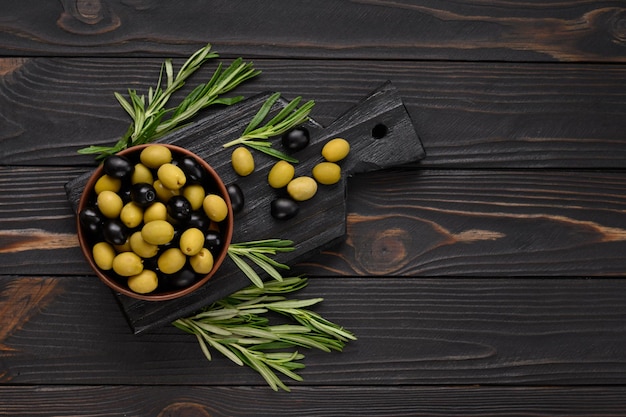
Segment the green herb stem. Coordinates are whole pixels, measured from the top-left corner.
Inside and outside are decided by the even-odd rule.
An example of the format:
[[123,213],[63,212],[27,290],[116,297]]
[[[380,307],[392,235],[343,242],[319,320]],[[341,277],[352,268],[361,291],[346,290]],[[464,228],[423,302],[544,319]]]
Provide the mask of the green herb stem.
[[272,259],[269,255],[275,255],[278,253],[295,251],[292,240],[272,239],[261,240],[248,242],[230,244],[228,250],[228,255],[256,287],[262,288],[264,284],[262,279],[253,267],[243,259],[247,259],[267,273],[270,277],[278,281],[282,281],[282,276],[277,269],[289,270],[289,266]]
[[[307,284],[307,279],[300,277],[287,277],[281,282],[270,282],[263,288],[252,286],[242,289],[215,303],[193,316],[176,320],[173,325],[184,331],[195,335],[207,360],[212,360],[211,349],[216,350],[238,365],[245,365],[259,373],[273,390],[290,390],[277,374],[281,374],[297,381],[302,381],[302,377],[296,373],[305,366],[301,363],[305,356],[296,349],[316,349],[327,352],[334,351],[342,351],[346,343],[357,339],[352,333],[306,308],[322,302],[323,298],[317,298],[298,300],[286,298],[286,295],[304,288]],[[286,319],[288,323],[272,324],[266,314],[271,312],[278,313]]]
[[208,61],[218,57],[217,53],[211,52],[211,45],[209,43],[189,57],[175,75],[171,59],[166,60],[162,65],[158,81],[155,88],[150,87],[146,96],[138,94],[136,90],[128,89],[128,99],[118,92],[113,93],[118,102],[131,118],[132,122],[127,131],[114,146],[92,146],[80,149],[78,152],[82,154],[98,154],[97,159],[101,159],[132,146],[151,142],[172,131],[198,114],[202,109],[215,104],[231,105],[241,100],[242,96],[228,97],[221,97],[242,83],[258,75],[260,71],[255,70],[252,63],[244,63],[241,58],[236,59],[225,70],[220,62],[209,81],[196,87],[174,108],[166,108],[174,92],[178,91],[192,75]]
[[273,106],[280,97],[280,93],[274,93],[267,99],[247,126],[239,138],[233,140],[223,145],[224,148],[240,145],[244,145],[269,155],[276,158],[285,160],[297,164],[298,160],[286,154],[271,147],[271,143],[268,139],[282,134],[306,122],[309,118],[310,113],[315,104],[315,101],[309,101],[297,108],[303,98],[297,97],[290,102],[279,112],[272,118],[264,124],[260,126],[268,116]]

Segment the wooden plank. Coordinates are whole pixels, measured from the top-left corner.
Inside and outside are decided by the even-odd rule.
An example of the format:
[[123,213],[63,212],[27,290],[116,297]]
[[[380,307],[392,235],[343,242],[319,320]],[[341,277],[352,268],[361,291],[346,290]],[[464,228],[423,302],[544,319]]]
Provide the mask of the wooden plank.
[[622,173],[578,171],[477,171],[465,170],[443,171],[390,171],[354,176],[349,185],[347,240],[334,250],[325,252],[314,260],[305,263],[304,270],[313,275],[320,274],[418,276],[551,276],[624,275],[626,271],[623,254],[626,249],[626,220],[623,215],[626,202]]
[[[236,93],[249,97],[264,91],[280,91],[287,100],[299,96],[317,101],[312,115],[320,124],[327,126],[383,82],[390,79],[397,89],[423,142],[427,155],[420,167],[478,168],[620,168],[626,165],[626,140],[621,132],[626,131],[626,65],[461,63],[436,63],[401,61],[332,61],[282,60],[255,60],[255,66],[263,71],[261,76],[239,88]],[[94,163],[91,157],[76,155],[76,149],[93,144],[112,144],[125,132],[130,121],[113,96],[113,91],[124,92],[129,86],[144,92],[157,81],[161,59],[83,58],[38,58],[20,62],[1,60],[10,69],[0,79],[0,164],[61,165],[86,165]],[[210,65],[188,84],[188,89],[207,78],[214,67]],[[222,111],[219,107],[202,114]],[[183,62],[175,60],[176,68]]]
[[[626,225],[623,214],[626,209],[626,174],[622,172],[527,170],[408,170],[387,170],[382,172],[356,175],[348,179],[346,240],[294,269],[312,276],[336,275],[435,276],[623,276],[626,272]],[[91,274],[77,246],[73,213],[62,189],[65,183],[83,171],[79,168],[5,167],[0,169],[0,261],[4,274]]]
[[624,387],[479,387],[473,386],[445,387],[295,387],[290,394],[270,395],[263,388],[182,386],[153,387],[139,386],[97,386],[0,386],[0,409],[10,412],[12,416],[60,417],[82,415],[130,415],[141,417],[180,415],[191,416],[250,416],[257,417],[283,415],[330,416],[328,415],[396,417],[400,415],[423,416],[478,416],[483,417],[509,415],[533,417],[540,416],[623,416],[626,393]]
[[[343,352],[328,353],[305,350],[303,382],[286,381],[292,386],[377,386],[384,387],[414,385],[595,385],[603,387],[626,383],[626,308],[623,301],[626,296],[626,281],[615,279],[474,279],[362,278],[318,277],[311,279],[308,287],[296,294],[298,298],[324,297],[324,301],[312,309],[355,333],[359,340],[348,344]],[[131,333],[113,298],[105,287],[92,277],[4,277],[0,277],[0,340],[3,384],[33,385],[142,385],[265,386],[264,382],[253,370],[235,365],[216,353],[211,363],[205,359],[194,337],[170,326],[137,336]]]
[[379,59],[522,61],[579,61],[626,62],[623,30],[620,23],[623,18],[623,3],[617,0],[599,3],[591,2],[563,1],[556,8],[552,3],[496,1],[487,3],[476,0],[448,3],[423,0],[410,2],[361,1],[336,3],[330,0],[306,2],[275,1],[271,7],[244,1],[189,2],[183,7],[155,2],[110,0],[103,1],[67,0],[42,4],[36,0],[23,0],[4,11],[0,27],[0,54],[7,55],[153,55],[173,54],[188,55],[207,42],[212,42],[225,55],[265,56],[269,57]]

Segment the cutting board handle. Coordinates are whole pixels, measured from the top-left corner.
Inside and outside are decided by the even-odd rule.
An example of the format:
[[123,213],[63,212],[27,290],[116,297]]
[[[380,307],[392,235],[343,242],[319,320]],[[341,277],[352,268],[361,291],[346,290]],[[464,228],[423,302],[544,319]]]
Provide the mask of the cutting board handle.
[[377,170],[413,163],[425,157],[425,152],[409,114],[399,94],[391,82],[387,81],[325,128],[322,133],[327,141],[335,137],[341,137],[351,142],[351,158],[341,167],[348,175],[352,174]]

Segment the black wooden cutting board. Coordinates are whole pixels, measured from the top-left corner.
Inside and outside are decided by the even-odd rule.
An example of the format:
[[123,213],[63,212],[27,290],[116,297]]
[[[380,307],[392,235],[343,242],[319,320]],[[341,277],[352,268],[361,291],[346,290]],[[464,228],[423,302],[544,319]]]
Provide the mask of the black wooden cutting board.
[[[260,94],[228,107],[158,140],[184,147],[205,159],[218,173],[226,185],[235,183],[243,190],[245,201],[244,209],[235,215],[233,243],[273,238],[294,240],[295,251],[275,256],[278,261],[291,265],[308,258],[344,238],[346,229],[346,177],[358,173],[382,169],[418,161],[425,156],[423,147],[399,95],[390,82],[386,82],[329,126],[324,127],[311,120],[305,124],[311,135],[310,146],[292,155],[300,161],[296,166],[296,176],[310,175],[314,165],[322,161],[321,148],[330,139],[341,137],[350,142],[351,148],[349,156],[341,162],[343,179],[333,186],[320,185],[317,194],[310,200],[299,203],[300,209],[296,218],[279,221],[270,216],[270,201],[285,192],[272,189],[267,183],[267,173],[276,160],[264,154],[253,151],[256,165],[255,172],[248,177],[239,177],[231,167],[230,158],[233,148],[223,148],[223,144],[237,138],[271,93]],[[219,270],[208,283],[190,295],[170,301],[142,301],[120,294],[115,294],[134,333],[140,333],[161,326],[188,315],[252,283],[227,256]],[[66,191],[74,210],[91,171],[67,183]],[[279,100],[275,106],[273,113],[285,106],[286,102]],[[276,140],[273,146],[280,150],[280,140]]]

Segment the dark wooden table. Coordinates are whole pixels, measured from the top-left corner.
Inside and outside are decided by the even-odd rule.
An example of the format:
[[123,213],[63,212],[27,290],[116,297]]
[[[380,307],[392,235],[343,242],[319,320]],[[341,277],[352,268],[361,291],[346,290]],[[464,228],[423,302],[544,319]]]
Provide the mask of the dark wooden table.
[[[190,1],[110,0],[2,1],[0,22],[0,416],[191,416],[626,415],[626,153],[626,6],[623,1],[271,1]],[[153,85],[163,59],[173,56],[175,65],[209,41],[226,61],[240,56],[255,63],[262,75],[237,90],[245,96],[272,90],[317,101],[313,117],[326,126],[387,79],[401,94],[428,156],[412,166],[356,175],[348,180],[346,241],[297,266],[312,279],[301,295],[326,299],[316,310],[359,336],[341,353],[306,352],[304,382],[287,381],[293,392],[272,392],[255,372],[217,356],[206,362],[195,339],[170,325],[141,335],[132,334],[111,292],[91,273],[77,246],[73,215],[63,189],[64,184],[93,165],[90,157],[78,155],[75,150],[91,144],[115,142],[130,123],[111,93]]]

